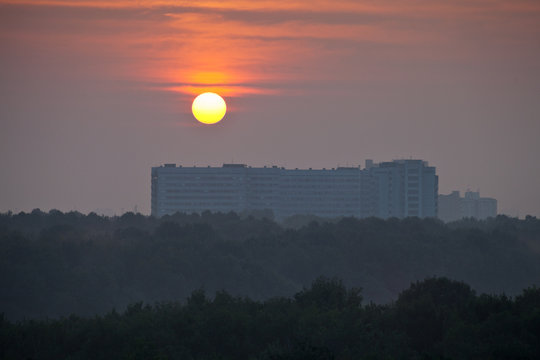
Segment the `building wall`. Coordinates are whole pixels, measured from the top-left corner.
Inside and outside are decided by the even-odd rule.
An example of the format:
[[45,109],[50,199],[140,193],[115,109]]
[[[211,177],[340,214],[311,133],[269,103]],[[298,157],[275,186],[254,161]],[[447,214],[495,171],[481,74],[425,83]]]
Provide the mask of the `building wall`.
[[205,168],[199,167],[176,167],[167,166],[152,169],[152,182],[153,186],[152,201],[152,215],[159,216],[174,213],[178,211],[189,213],[207,210],[218,212],[227,212],[231,211],[240,212],[246,208],[247,188],[246,169],[242,167]]
[[459,191],[454,191],[448,195],[439,195],[439,218],[446,222],[459,220],[463,218],[468,218],[485,219],[489,217],[495,217],[497,214],[497,199],[480,197],[479,192],[475,192],[467,191],[464,197],[460,197]]
[[356,168],[339,168],[335,170],[283,170],[280,180],[281,203],[277,208],[277,217],[282,218],[298,214],[309,214],[324,217],[351,216],[360,217],[360,170]]
[[454,191],[450,194],[446,195],[439,195],[438,203],[439,207],[438,217],[442,220],[446,222],[456,221],[462,218],[461,204],[461,200],[459,191]]
[[426,162],[419,160],[397,160],[390,162],[384,162],[379,164],[375,164],[370,163],[370,167],[365,170],[368,175],[366,181],[375,181],[376,199],[365,199],[365,204],[371,204],[374,200],[376,203],[373,214],[378,217],[385,218],[395,217],[400,218],[409,216],[426,217],[437,217],[438,178],[434,167],[429,167]]
[[424,167],[422,171],[422,181],[421,194],[422,194],[420,210],[421,208],[422,213],[418,216],[423,217],[437,217],[439,209],[438,202],[438,187],[439,179],[436,173],[435,167]]
[[480,198],[478,202],[478,218],[481,219],[485,219],[489,217],[493,217],[497,216],[497,200],[492,198]]

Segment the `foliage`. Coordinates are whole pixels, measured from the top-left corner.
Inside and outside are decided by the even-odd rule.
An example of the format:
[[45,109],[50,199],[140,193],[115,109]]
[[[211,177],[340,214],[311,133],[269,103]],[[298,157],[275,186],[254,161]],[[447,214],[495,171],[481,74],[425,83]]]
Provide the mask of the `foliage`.
[[312,285],[290,298],[281,297],[258,301],[233,296],[224,291],[217,292],[213,298],[208,298],[203,290],[194,291],[184,304],[176,302],[158,303],[152,306],[139,303],[130,304],[123,313],[112,311],[102,316],[82,318],[73,315],[55,320],[29,320],[12,323],[0,316],[0,359],[38,358],[43,359],[233,359],[408,359],[506,359],[510,358],[531,359],[540,357],[539,337],[540,291],[536,288],[529,288],[513,300],[504,296],[476,295],[468,285],[445,278],[431,278],[412,284],[410,288],[401,293],[397,301],[389,305],[362,304],[358,289],[348,289],[337,279],[317,278]]

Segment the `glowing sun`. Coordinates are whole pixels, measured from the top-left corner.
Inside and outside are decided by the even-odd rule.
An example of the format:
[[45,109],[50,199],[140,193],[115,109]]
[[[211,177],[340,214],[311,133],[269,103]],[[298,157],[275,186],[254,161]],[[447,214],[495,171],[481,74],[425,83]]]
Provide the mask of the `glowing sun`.
[[215,93],[210,92],[206,92],[199,95],[195,98],[192,104],[192,111],[195,118],[200,122],[206,124],[214,124],[220,121],[224,116],[226,112],[226,104],[223,98],[219,95]]

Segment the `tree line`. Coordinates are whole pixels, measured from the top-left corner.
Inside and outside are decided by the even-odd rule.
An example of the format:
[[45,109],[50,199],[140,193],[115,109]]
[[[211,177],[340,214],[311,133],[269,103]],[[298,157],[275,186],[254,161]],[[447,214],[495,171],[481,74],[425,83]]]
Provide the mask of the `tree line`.
[[166,301],[183,301],[199,288],[210,294],[224,290],[233,297],[248,297],[256,302],[297,293],[319,276],[338,277],[346,287],[363,287],[362,296],[368,301],[383,304],[396,300],[399,294],[413,282],[435,276],[442,276],[468,283],[478,293],[517,295],[524,289],[540,283],[540,220],[530,216],[523,220],[501,216],[483,221],[470,219],[448,224],[435,219],[367,219],[345,218],[331,220],[297,217],[282,225],[266,218],[242,217],[233,213],[178,214],[157,218],[130,213],[113,218],[69,212],[35,210],[30,213],[0,213],[0,310],[8,320],[56,318],[73,314],[80,316],[102,315],[114,309],[122,312],[128,305],[141,301],[147,304]]

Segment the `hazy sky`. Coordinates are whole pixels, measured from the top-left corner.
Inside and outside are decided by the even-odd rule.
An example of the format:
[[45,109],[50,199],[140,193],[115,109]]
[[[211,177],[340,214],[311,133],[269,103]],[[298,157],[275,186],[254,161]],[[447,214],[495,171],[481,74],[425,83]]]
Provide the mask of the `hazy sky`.
[[[499,211],[512,215],[540,215],[540,0],[454,0],[391,0],[355,1],[322,0],[222,1],[0,0],[0,211],[28,211],[32,208],[89,211],[100,209],[150,211],[150,168],[166,162],[188,165],[218,166],[231,161],[257,166],[274,164],[291,168],[316,168],[363,164],[366,158],[382,161],[409,157],[425,159],[438,168],[440,193],[470,189],[499,200]],[[197,124],[191,114],[191,103],[196,93],[212,90],[222,94],[230,107],[224,121],[212,126]]]

